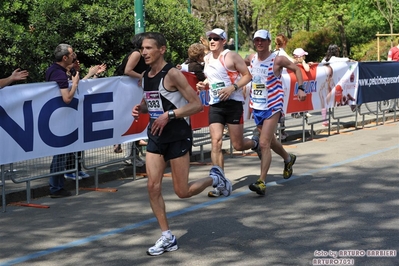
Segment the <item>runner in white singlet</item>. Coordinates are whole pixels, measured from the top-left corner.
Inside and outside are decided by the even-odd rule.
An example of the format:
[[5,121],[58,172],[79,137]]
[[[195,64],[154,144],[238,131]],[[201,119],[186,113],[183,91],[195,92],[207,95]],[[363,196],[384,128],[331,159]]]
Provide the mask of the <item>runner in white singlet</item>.
[[[207,78],[206,82],[199,82],[196,88],[200,90],[205,89],[206,85],[209,85],[210,104],[209,113],[209,127],[211,138],[211,144],[212,148],[211,153],[212,164],[224,168],[224,162],[222,150],[222,145],[223,131],[227,123],[230,138],[232,145],[237,151],[241,151],[249,149],[256,149],[258,146],[258,141],[243,137],[243,109],[244,97],[242,89],[252,78],[244,61],[238,53],[228,50],[224,50],[224,46],[227,37],[225,32],[221,29],[216,28],[206,33],[209,41],[210,53],[206,55],[204,59],[205,63],[204,72]],[[219,190],[209,191],[208,196],[215,197],[220,195]]]

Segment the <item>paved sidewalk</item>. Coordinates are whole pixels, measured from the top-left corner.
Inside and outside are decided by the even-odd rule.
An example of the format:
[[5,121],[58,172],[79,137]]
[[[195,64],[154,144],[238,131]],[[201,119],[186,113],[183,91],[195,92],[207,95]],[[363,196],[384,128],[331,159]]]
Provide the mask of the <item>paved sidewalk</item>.
[[[132,166],[127,166],[124,162],[119,162],[100,168],[98,172],[98,177],[99,183],[102,183],[118,179],[133,178],[133,170]],[[23,202],[27,200],[27,183],[14,183],[10,180],[6,180],[5,184],[6,192],[6,200],[7,204],[18,202]],[[292,118],[291,115],[287,115],[285,124],[286,124],[288,136],[283,142],[284,145],[295,145],[295,143],[302,142],[303,131],[300,125],[303,118]],[[48,178],[42,178],[30,182],[30,187],[31,199],[48,196]],[[191,159],[193,163],[200,162],[202,157],[209,162],[211,148],[209,143],[203,146],[203,154],[201,157],[200,147],[193,147],[193,153]],[[314,125],[314,139],[325,138],[328,131],[328,127],[323,126],[321,122]],[[93,188],[95,184],[94,171],[89,170],[90,178],[84,179],[79,181],[79,188]],[[355,121],[354,117],[344,118],[340,120],[340,131],[346,128],[350,128],[355,126]],[[364,120],[366,127],[373,126],[377,118],[373,115],[366,115]],[[69,190],[76,190],[76,182],[71,180],[66,180],[65,187]],[[254,124],[251,122],[245,124],[246,130],[246,136],[250,137]],[[338,131],[337,126],[337,121],[332,120],[330,131],[332,135]],[[223,147],[226,153],[230,153],[230,141],[226,139],[223,143]],[[394,117],[394,113],[386,113],[385,121],[392,121]],[[310,126],[306,125],[306,141],[310,141]],[[145,166],[140,168],[136,168],[136,173],[145,172]],[[320,116],[320,112],[315,111],[311,113],[314,117]],[[358,127],[361,128],[360,122],[358,120]],[[17,169],[17,171],[24,171],[24,169]],[[383,119],[380,114],[379,120]],[[252,152],[250,149],[246,153]],[[140,177],[143,175],[139,175],[135,177]],[[2,204],[1,199],[0,204]]]

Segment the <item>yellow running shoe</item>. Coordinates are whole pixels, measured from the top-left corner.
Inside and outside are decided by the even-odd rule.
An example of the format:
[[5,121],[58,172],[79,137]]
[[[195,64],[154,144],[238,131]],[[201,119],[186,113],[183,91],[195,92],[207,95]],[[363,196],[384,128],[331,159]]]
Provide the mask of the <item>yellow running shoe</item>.
[[291,158],[290,162],[286,163],[285,164],[283,172],[283,175],[284,179],[288,179],[292,176],[293,170],[293,168],[292,168],[295,163],[296,159],[296,156],[293,154],[289,154]]
[[260,195],[265,195],[266,186],[264,181],[260,180],[257,180],[256,182],[249,185],[249,188],[250,190],[255,192]]

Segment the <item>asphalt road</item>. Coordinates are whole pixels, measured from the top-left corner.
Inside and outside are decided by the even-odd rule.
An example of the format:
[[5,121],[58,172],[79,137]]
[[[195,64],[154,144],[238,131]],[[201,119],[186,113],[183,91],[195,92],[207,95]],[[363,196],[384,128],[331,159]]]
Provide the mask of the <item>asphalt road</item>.
[[[33,203],[46,205],[51,208],[42,209],[7,206],[7,213],[0,213],[0,265],[114,265],[118,266],[131,265],[374,265],[383,266],[399,265],[399,187],[399,122],[358,130],[345,130],[341,134],[286,146],[287,151],[298,155],[293,176],[288,180],[282,179],[283,162],[274,153],[265,197],[259,196],[248,190],[248,184],[256,180],[259,174],[259,159],[255,156],[242,156],[226,157],[225,164],[226,174],[234,185],[231,197],[207,198],[207,191],[189,199],[179,199],[173,192],[171,178],[165,176],[163,188],[171,230],[178,238],[180,250],[155,257],[146,256],[146,251],[160,237],[160,230],[149,206],[145,178],[134,180],[127,178],[105,183],[102,187],[118,188],[117,192],[80,191],[80,195],[62,199],[53,199],[46,197],[35,199]],[[190,178],[195,179],[207,176],[210,165],[191,166]]]

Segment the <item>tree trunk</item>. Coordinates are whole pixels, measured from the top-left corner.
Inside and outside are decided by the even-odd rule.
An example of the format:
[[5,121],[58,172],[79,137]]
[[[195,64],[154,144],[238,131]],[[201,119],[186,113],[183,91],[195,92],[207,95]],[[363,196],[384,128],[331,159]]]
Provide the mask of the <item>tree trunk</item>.
[[341,41],[342,45],[342,56],[344,57],[348,57],[347,44],[347,42],[344,27],[343,15],[338,15],[337,18],[339,22],[338,25],[340,36]]

